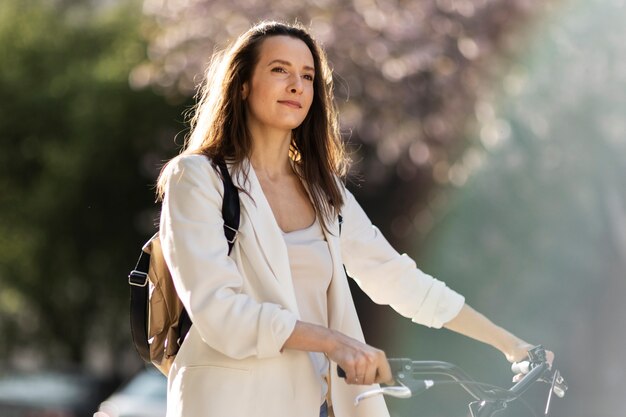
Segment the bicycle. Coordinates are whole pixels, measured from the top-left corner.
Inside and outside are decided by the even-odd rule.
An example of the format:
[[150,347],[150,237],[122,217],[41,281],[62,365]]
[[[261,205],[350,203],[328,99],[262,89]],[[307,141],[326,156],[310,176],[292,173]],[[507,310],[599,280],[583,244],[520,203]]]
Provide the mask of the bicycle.
[[[492,417],[498,412],[504,410],[510,402],[521,399],[521,395],[537,382],[542,382],[550,384],[550,390],[547,400],[544,415],[548,416],[552,400],[552,395],[563,398],[568,388],[564,379],[556,369],[552,370],[547,361],[544,349],[540,344],[529,351],[529,360],[511,365],[513,373],[525,375],[509,389],[475,381],[459,367],[451,363],[438,361],[416,361],[405,358],[394,358],[388,359],[394,379],[398,385],[386,386],[364,392],[355,398],[355,405],[368,398],[377,395],[385,395],[397,398],[409,398],[425,391],[436,385],[447,384],[461,385],[474,399],[469,405],[470,412],[472,417]],[[424,375],[437,375],[449,377],[453,380],[429,379],[424,379]],[[337,370],[340,377],[345,377],[345,373],[339,366]],[[536,417],[535,412],[529,407],[532,412]]]

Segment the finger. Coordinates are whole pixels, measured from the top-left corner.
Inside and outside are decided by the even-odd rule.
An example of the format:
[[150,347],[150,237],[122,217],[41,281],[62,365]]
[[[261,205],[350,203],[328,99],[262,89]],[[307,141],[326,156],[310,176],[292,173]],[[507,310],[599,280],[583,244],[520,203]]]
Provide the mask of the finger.
[[353,361],[342,361],[344,362],[340,364],[340,367],[344,370],[346,383],[350,384],[354,384],[356,377],[356,373],[355,362]]
[[365,380],[368,370],[368,362],[366,357],[361,357],[357,362],[355,368],[355,378],[354,383],[358,385],[365,385]]
[[377,369],[377,373],[375,381],[376,383],[380,383],[393,384],[393,377],[390,366],[386,358],[379,364]]
[[512,378],[512,382],[515,383],[519,382],[524,376],[524,374],[517,374]]
[[371,363],[367,368],[364,378],[363,384],[366,385],[370,385],[375,383],[376,379],[378,366],[374,363]]
[[352,371],[346,380],[349,384],[354,385],[363,385],[365,375],[367,366],[366,362],[361,358],[355,360],[352,367]]

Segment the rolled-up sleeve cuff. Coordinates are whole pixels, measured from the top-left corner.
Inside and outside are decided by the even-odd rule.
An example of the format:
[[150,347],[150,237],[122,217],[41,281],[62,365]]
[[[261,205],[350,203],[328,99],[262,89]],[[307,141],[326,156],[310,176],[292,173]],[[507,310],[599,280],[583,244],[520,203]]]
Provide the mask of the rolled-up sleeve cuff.
[[433,287],[429,294],[427,303],[422,306],[415,317],[411,321],[433,328],[440,328],[445,324],[457,316],[465,303],[465,299],[462,295],[447,287],[443,282],[439,281],[434,289]]
[[272,337],[265,339],[267,343],[259,343],[257,350],[258,358],[266,358],[278,356],[282,353],[282,349],[286,341],[292,334],[297,322],[298,318],[295,314],[287,310],[281,309],[280,310],[273,312],[273,317],[267,322],[271,328],[264,334],[272,335]]

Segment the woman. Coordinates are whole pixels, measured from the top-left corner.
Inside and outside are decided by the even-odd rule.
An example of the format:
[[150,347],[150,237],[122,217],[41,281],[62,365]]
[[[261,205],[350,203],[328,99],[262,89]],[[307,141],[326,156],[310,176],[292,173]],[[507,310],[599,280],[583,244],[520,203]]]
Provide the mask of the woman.
[[[166,165],[158,182],[163,203],[160,232],[164,253],[179,294],[193,323],[168,376],[168,416],[255,416],[314,417],[333,412],[336,417],[388,415],[383,398],[373,398],[354,408],[353,398],[372,384],[391,380],[390,368],[383,352],[364,343],[343,266],[376,303],[388,304],[412,321],[433,327],[445,327],[497,347],[510,361],[523,359],[531,345],[496,325],[464,303],[463,297],[418,269],[409,257],[396,253],[339,180],[346,173],[347,163],[341,142],[333,98],[331,73],[322,50],[303,28],[273,22],[256,25],[238,39],[229,50],[214,57],[192,123],[192,132],[184,152]],[[230,257],[222,226],[222,181],[214,163],[225,159],[240,196],[242,210],[238,235]],[[347,372],[345,381],[330,371],[338,364]]]

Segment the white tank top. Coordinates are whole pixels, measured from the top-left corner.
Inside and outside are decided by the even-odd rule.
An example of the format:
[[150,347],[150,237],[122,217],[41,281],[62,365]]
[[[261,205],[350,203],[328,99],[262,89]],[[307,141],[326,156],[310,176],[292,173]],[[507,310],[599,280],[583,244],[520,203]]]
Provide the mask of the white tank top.
[[[317,218],[313,224],[307,228],[285,233],[283,235],[287,248],[295,293],[302,320],[328,328],[327,291],[332,278],[332,258],[320,223]],[[325,399],[328,389],[327,381],[329,369],[329,362],[325,354],[318,352],[310,352],[311,359],[320,376],[322,404]]]

